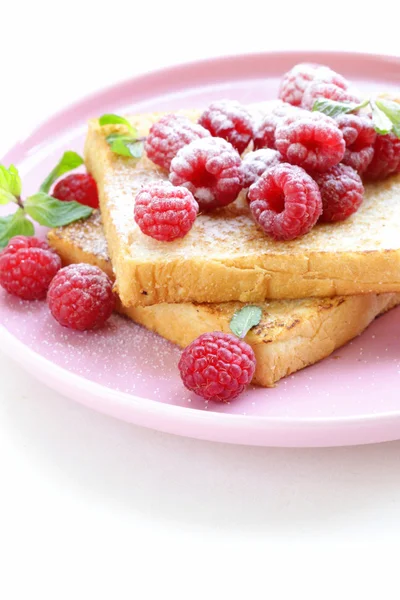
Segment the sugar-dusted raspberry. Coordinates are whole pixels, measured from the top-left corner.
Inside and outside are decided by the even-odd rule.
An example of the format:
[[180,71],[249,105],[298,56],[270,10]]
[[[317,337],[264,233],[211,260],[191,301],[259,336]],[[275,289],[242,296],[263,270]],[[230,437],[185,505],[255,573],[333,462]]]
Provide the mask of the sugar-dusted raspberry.
[[284,75],[280,85],[279,94],[280,99],[295,106],[300,106],[302,103],[303,95],[308,85],[317,78],[324,81],[337,85],[343,89],[348,86],[346,80],[340,75],[336,73],[327,66],[311,63],[300,63],[294,67]]
[[335,119],[339,128],[342,132],[346,146],[346,150],[342,162],[350,166],[359,173],[363,173],[370,163],[373,157],[374,151],[373,147],[376,139],[376,134],[371,119],[365,116],[350,114],[342,114]]
[[67,176],[59,181],[54,188],[51,196],[63,201],[75,201],[93,208],[99,208],[99,202],[97,186],[96,182],[90,174],[81,174],[75,173]]
[[363,200],[364,188],[360,176],[352,167],[342,164],[338,164],[325,173],[313,173],[314,178],[319,187],[323,208],[323,212],[320,218],[321,221],[330,222],[343,221],[358,210]]
[[372,160],[364,173],[364,178],[371,180],[377,180],[384,179],[389,176],[400,172],[400,140],[392,133],[384,135],[377,135],[374,147],[374,152]]
[[289,116],[299,116],[305,112],[307,112],[299,108],[286,103],[283,103],[276,106],[268,113],[264,117],[254,134],[254,149],[269,148],[276,149],[275,140],[275,132],[277,127]]
[[61,260],[57,254],[51,250],[47,243],[33,237],[17,236],[10,240],[7,246],[0,255],[0,285],[9,293],[26,300],[36,300],[45,298],[51,281],[61,267]]
[[317,79],[308,85],[304,93],[302,101],[302,107],[308,110],[312,110],[313,107],[316,100],[321,99],[327,99],[342,102],[349,102],[360,103],[360,98],[356,92],[347,87],[344,88],[334,83],[322,81]]
[[272,168],[263,174],[249,190],[248,197],[251,212],[255,220],[265,232],[276,240],[292,240],[309,232],[316,223],[322,212],[322,205],[321,196],[317,185],[310,175],[305,172],[302,168],[285,163],[272,167]]
[[247,109],[237,101],[222,100],[211,103],[202,114],[199,119],[199,124],[208,130],[215,137],[220,137],[230,142],[241,155],[247,147],[254,135],[253,122],[251,115]]
[[241,157],[230,143],[220,138],[209,138],[196,140],[181,149],[171,163],[170,180],[173,184],[178,186],[182,185],[191,191],[201,209],[212,209],[228,205],[234,201],[242,188]]
[[53,316],[61,325],[73,329],[83,331],[98,328],[110,317],[115,305],[115,299],[112,289],[112,283],[109,277],[98,267],[83,263],[69,265],[60,270],[51,282],[47,296],[48,305]]
[[242,162],[243,187],[246,188],[250,187],[265,171],[274,166],[283,162],[283,158],[278,151],[268,148],[262,148],[264,149],[257,150],[253,152],[249,152],[244,158]]
[[276,131],[276,146],[278,150],[289,163],[296,164],[308,170],[323,172],[340,162],[343,158],[346,149],[343,135],[335,121],[321,113],[307,113],[299,117],[289,115]]
[[185,236],[193,226],[198,212],[198,204],[189,190],[184,187],[177,187],[168,182],[160,181],[143,186],[136,197],[134,211],[135,220],[144,234],[160,241],[171,241]]
[[181,115],[167,114],[155,123],[152,126],[145,142],[145,150],[149,158],[157,165],[167,170],[170,169],[171,162],[181,148],[194,141],[201,138],[210,137],[210,132],[200,125]]
[[256,361],[252,348],[245,342],[230,334],[218,332],[204,334],[197,338],[183,351],[179,364],[180,374],[185,387],[206,399],[218,402],[227,402],[238,396],[251,381],[254,374]]

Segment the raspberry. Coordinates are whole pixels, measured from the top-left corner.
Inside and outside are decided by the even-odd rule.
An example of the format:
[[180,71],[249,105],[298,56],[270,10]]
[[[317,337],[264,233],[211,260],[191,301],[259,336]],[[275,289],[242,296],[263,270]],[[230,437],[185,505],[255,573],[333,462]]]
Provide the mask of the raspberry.
[[54,188],[52,196],[62,201],[75,201],[93,208],[99,208],[99,201],[97,187],[95,180],[90,174],[76,174],[76,173],[67,176],[58,182]]
[[159,182],[146,185],[139,192],[136,197],[134,212],[135,220],[143,233],[155,239],[162,241],[171,241],[185,236],[192,227],[196,218],[198,211],[198,205],[190,191],[183,187],[174,187],[168,182]]
[[332,222],[344,220],[357,211],[363,200],[364,188],[360,177],[354,169],[347,165],[339,164],[324,173],[315,173],[314,178],[319,187],[322,199],[323,211],[320,220],[326,222]]
[[265,116],[255,133],[254,138],[254,149],[269,148],[276,148],[275,143],[275,132],[277,127],[289,116],[301,115],[306,111],[290,105],[291,104],[282,104],[273,108],[271,112],[265,115]]
[[346,146],[346,150],[342,162],[350,166],[359,173],[363,173],[371,162],[374,152],[373,146],[376,139],[376,133],[371,121],[368,117],[349,114],[342,114],[335,119],[339,128],[342,132]]
[[167,170],[170,169],[171,162],[181,148],[195,140],[211,136],[209,131],[200,125],[192,122],[188,118],[181,115],[168,114],[152,125],[145,143],[145,150],[149,159],[159,166]]
[[352,102],[359,103],[360,99],[357,95],[346,87],[343,87],[333,83],[321,81],[317,79],[307,86],[302,99],[302,107],[308,110],[312,110],[313,107],[316,100],[322,98],[328,99],[340,102]]
[[400,173],[400,139],[391,133],[384,135],[377,135],[374,147],[374,152],[372,160],[364,174],[365,178],[371,180],[376,180],[383,179],[395,173]]
[[244,158],[242,162],[243,188],[249,188],[265,171],[278,164],[283,162],[283,157],[275,150],[268,148],[264,148],[247,154]]
[[67,266],[59,271],[51,283],[48,291],[47,298],[50,310],[54,318],[62,325],[69,328],[82,331],[100,327],[110,316],[115,306],[115,299],[112,289],[112,283],[110,279],[100,268],[87,264],[81,263]]
[[288,162],[298,165],[308,170],[322,172],[327,170],[341,161],[345,152],[345,144],[342,133],[333,119],[315,111],[299,117],[290,116],[276,129],[276,146],[279,151]]
[[233,335],[220,332],[202,334],[183,351],[179,364],[180,374],[185,387],[206,399],[218,402],[226,402],[235,398],[243,391],[254,375],[256,361],[252,348],[245,342],[237,338]]
[[256,183],[252,185],[248,193],[248,198],[251,212],[255,220],[266,233],[276,240],[292,240],[310,231],[322,213],[322,205],[321,196],[317,184],[304,170],[299,167],[284,163],[273,167],[262,175]]
[[52,251],[46,242],[41,241],[34,237],[16,236],[10,240],[9,244],[0,255],[0,285],[9,293],[26,300],[36,300],[45,298],[51,281],[61,267],[61,261],[58,255]]
[[230,142],[237,151],[242,154],[250,142],[254,135],[252,118],[248,110],[237,101],[222,100],[213,103],[203,112],[198,122],[205,128],[215,137],[220,137]]
[[194,141],[181,149],[171,163],[170,181],[175,185],[182,185],[191,191],[202,209],[210,209],[225,206],[234,201],[242,188],[241,160],[240,156],[230,143],[220,138],[211,137]]
[[340,75],[336,73],[328,67],[322,65],[311,63],[300,63],[294,67],[284,75],[280,85],[279,94],[280,99],[295,106],[301,106],[304,92],[310,83],[316,79],[335,84],[345,90],[348,84],[345,79]]

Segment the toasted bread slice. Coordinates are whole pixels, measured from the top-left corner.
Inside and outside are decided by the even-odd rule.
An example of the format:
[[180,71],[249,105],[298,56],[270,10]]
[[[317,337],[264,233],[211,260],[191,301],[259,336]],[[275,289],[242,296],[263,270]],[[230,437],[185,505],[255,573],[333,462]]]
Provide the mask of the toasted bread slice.
[[[400,303],[400,294],[362,295],[330,298],[272,301],[261,303],[263,314],[260,324],[247,335],[246,340],[253,347],[257,360],[257,367],[254,382],[263,386],[271,386],[280,379],[329,355],[337,348],[362,332],[377,315]],[[146,307],[125,307],[119,302],[118,310],[140,324],[183,347],[203,333],[218,330],[230,332],[229,324],[234,312],[243,305],[237,302],[217,304],[195,304],[191,303],[173,304],[164,303]],[[85,262],[97,265],[113,278],[113,272],[99,214],[95,213],[87,221],[50,231],[48,235],[49,242],[57,251],[65,264]]]
[[[136,193],[144,183],[167,178],[167,173],[159,168],[144,155],[139,161],[112,154],[104,137],[123,126],[100,127],[97,120],[91,120],[85,146],[85,162],[98,184],[105,233],[116,277],[116,286],[122,302],[125,306],[149,305],[165,302],[218,302],[229,301],[258,302],[267,299],[301,298],[312,296],[327,297],[343,295],[400,291],[400,175],[380,183],[367,185],[364,203],[357,213],[343,223],[319,224],[307,235],[289,242],[276,242],[259,230],[251,218],[242,192],[236,203],[212,213],[199,215],[193,228],[185,238],[169,243],[159,242],[143,234],[134,221],[133,212]],[[144,136],[152,123],[161,117],[158,113],[129,118]],[[194,120],[199,116],[197,111],[180,111]]]

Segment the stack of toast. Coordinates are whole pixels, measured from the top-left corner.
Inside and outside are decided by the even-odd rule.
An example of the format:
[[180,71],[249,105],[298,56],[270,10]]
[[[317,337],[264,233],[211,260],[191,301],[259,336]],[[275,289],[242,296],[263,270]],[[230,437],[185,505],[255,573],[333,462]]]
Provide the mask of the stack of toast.
[[[270,387],[280,379],[327,356],[361,332],[380,314],[400,303],[400,175],[381,182],[366,185],[365,200],[358,212],[344,222],[319,224],[307,235],[292,241],[276,242],[260,231],[250,216],[244,191],[232,205],[207,214],[200,214],[188,236],[172,242],[160,242],[144,235],[135,222],[133,209],[136,195],[143,184],[168,178],[168,173],[150,161],[145,154],[138,160],[117,155],[110,150],[106,138],[110,133],[123,131],[120,125],[100,126],[97,119],[89,123],[84,162],[98,184],[100,207],[89,219],[49,232],[49,242],[57,251],[65,264],[85,262],[97,265],[113,277],[119,298],[118,311],[183,348],[205,331],[230,331],[230,321],[235,312],[246,303],[262,307],[262,321],[247,334],[246,340],[253,348],[257,361],[254,383]],[[147,135],[151,125],[161,117],[160,112],[128,117],[141,136]],[[201,111],[178,111],[196,121]]]

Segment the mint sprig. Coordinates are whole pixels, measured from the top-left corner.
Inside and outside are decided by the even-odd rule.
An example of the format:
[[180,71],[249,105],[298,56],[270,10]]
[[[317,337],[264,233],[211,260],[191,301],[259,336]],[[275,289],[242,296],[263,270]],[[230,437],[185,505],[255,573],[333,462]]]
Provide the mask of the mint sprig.
[[400,104],[384,98],[367,99],[358,104],[347,102],[339,102],[323,98],[315,100],[312,110],[321,112],[333,118],[343,114],[353,113],[369,105],[372,113],[372,123],[376,132],[381,135],[392,133],[400,139]]
[[76,153],[68,150],[62,157],[56,166],[46,178],[40,187],[40,191],[28,197],[25,201],[21,200],[22,185],[18,170],[12,164],[8,169],[0,164],[0,204],[14,203],[18,205],[18,209],[12,214],[0,218],[0,247],[6,246],[9,240],[16,235],[32,236],[35,232],[34,225],[28,216],[39,224],[49,227],[63,226],[83,218],[87,218],[92,213],[92,209],[75,201],[63,202],[53,197],[47,193],[56,179],[82,164],[84,160]]
[[99,119],[100,126],[111,125],[122,125],[126,127],[129,133],[112,133],[107,136],[106,140],[112,152],[118,155],[137,159],[142,156],[144,145],[144,138],[139,136],[137,129],[133,127],[131,123],[125,118],[115,114],[104,114]]
[[262,310],[260,307],[252,305],[248,305],[235,312],[230,322],[230,326],[231,330],[236,336],[240,338],[244,338],[247,334],[251,328],[259,324],[261,320],[262,314]]

